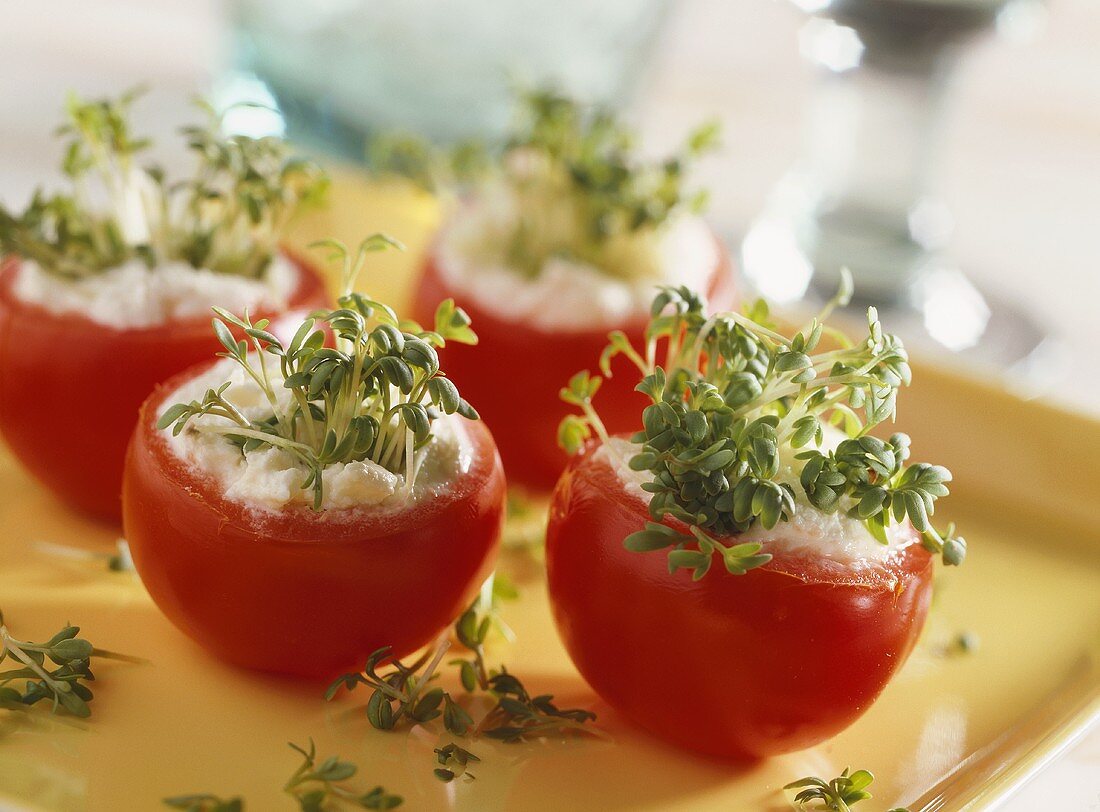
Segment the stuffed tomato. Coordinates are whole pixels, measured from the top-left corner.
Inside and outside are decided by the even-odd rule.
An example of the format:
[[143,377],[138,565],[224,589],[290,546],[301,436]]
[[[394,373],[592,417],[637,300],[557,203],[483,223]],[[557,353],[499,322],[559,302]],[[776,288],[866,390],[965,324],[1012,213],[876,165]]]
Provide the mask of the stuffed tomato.
[[898,553],[880,564],[853,567],[804,551],[775,552],[768,563],[738,579],[716,569],[696,582],[687,571],[669,575],[667,561],[659,555],[642,555],[624,548],[624,540],[651,522],[645,498],[627,488],[607,454],[591,449],[571,463],[554,493],[547,542],[547,568],[556,625],[577,668],[597,693],[632,721],[678,746],[719,756],[761,757],[808,747],[835,735],[867,709],[908,655],[921,629],[930,600],[932,559],[911,528],[897,541]]
[[[506,488],[502,465],[490,433],[440,370],[435,350],[445,341],[472,337],[464,314],[445,302],[431,333],[413,329],[385,306],[348,293],[337,310],[318,313],[320,328],[309,318],[286,344],[266,330],[268,325],[220,313],[217,330],[230,357],[183,374],[160,386],[143,407],[128,453],[123,488],[124,527],[136,568],[154,601],[174,624],[219,658],[249,668],[301,676],[328,677],[360,665],[370,653],[387,645],[399,657],[427,644],[460,613],[490,573],[502,526]],[[250,335],[251,350],[233,341],[230,324]]]
[[388,644],[399,657],[427,643],[464,608],[490,572],[503,514],[504,476],[491,437],[483,423],[458,419],[469,443],[470,465],[448,481],[445,491],[403,507],[345,508],[316,512],[303,505],[268,516],[226,496],[220,481],[191,467],[175,453],[155,424],[164,399],[187,380],[182,376],[162,385],[144,406],[129,454],[124,493],[126,533],[137,570],[157,605],[174,624],[221,659],[250,668],[302,675],[329,677],[363,661],[369,653]]
[[[272,319],[291,311],[309,311],[328,302],[323,281],[307,263],[279,249],[278,239],[290,214],[325,185],[319,169],[285,155],[286,146],[276,140],[221,136],[218,122],[186,131],[200,168],[194,180],[174,182],[155,166],[140,171],[134,163],[146,140],[133,138],[128,130],[129,97],[118,100],[70,103],[65,171],[74,181],[71,191],[48,196],[39,191],[23,212],[0,211],[0,429],[13,453],[38,479],[65,502],[93,516],[117,521],[124,452],[141,404],[158,382],[208,357],[219,346],[209,331],[210,307],[217,304]],[[81,431],[58,432],[78,414]]]
[[[450,282],[440,267],[438,255],[428,257],[415,296],[414,311],[420,319],[431,312],[432,302],[453,297],[478,325],[479,346],[448,348],[446,361],[450,372],[493,431],[511,481],[539,491],[550,491],[568,460],[556,441],[553,429],[568,411],[559,396],[562,381],[587,366],[594,371],[610,330],[620,330],[636,343],[641,343],[647,319],[646,311],[634,310],[621,321],[559,327],[539,323],[480,302],[477,297]],[[605,407],[601,413],[610,432],[631,432],[639,427],[639,414],[647,401],[633,389],[638,381],[630,377],[631,367],[621,358],[611,363],[611,375],[603,383]],[[714,265],[706,281],[714,305],[727,306],[732,303],[732,277],[727,255],[714,240]],[[507,394],[501,390],[501,381],[484,362],[487,357],[509,370]]]
[[[817,323],[789,338],[738,313],[705,318],[698,300],[667,298],[663,331],[681,348],[662,359],[664,366],[641,368],[641,388],[651,400],[640,418],[644,429],[630,438],[609,436],[592,401],[595,388],[583,376],[572,381],[564,397],[584,411],[562,429],[579,453],[561,477],[552,498],[546,544],[549,592],[556,624],[574,664],[596,692],[632,722],[677,746],[724,758],[760,758],[816,745],[845,728],[866,711],[907,657],[920,634],[930,603],[934,552],[950,565],[962,562],[965,541],[930,524],[934,501],[947,493],[947,469],[922,463],[907,465],[909,439],[900,433],[881,441],[865,431],[892,413],[894,391],[910,378],[903,347],[872,318],[866,343],[815,354],[822,331]],[[831,425],[842,401],[845,432]]]
[[[520,106],[521,122],[483,175],[463,190],[425,262],[414,298],[414,314],[426,319],[439,299],[454,298],[479,324],[480,348],[448,348],[449,371],[494,432],[511,481],[536,490],[550,490],[567,461],[554,440],[554,428],[566,413],[558,397],[561,383],[582,367],[595,370],[610,332],[620,332],[640,343],[648,317],[648,305],[657,287],[687,285],[708,294],[718,308],[732,305],[731,268],[727,252],[698,215],[702,197],[684,191],[687,166],[713,139],[712,127],[694,133],[682,153],[649,162],[630,149],[631,134],[604,111],[593,111],[552,92],[535,92],[524,98]],[[612,431],[635,431],[644,401],[634,392],[628,365],[615,360],[606,383],[604,420]],[[500,379],[483,361],[491,357],[494,369],[507,369],[507,392]]]
[[[54,313],[38,303],[21,299],[14,290],[21,264],[13,256],[0,267],[0,431],[13,454],[41,482],[65,502],[94,517],[116,521],[120,514],[120,490],[125,453],[141,404],[159,382],[211,356],[219,347],[205,316],[171,321],[153,327],[121,328],[97,321],[80,312]],[[312,268],[297,259],[290,260],[294,283],[284,308],[299,315],[326,304],[325,284]],[[74,393],[81,393],[81,414],[87,430],[60,434],[56,428],[71,418]],[[32,405],[26,399],[26,382],[33,379],[39,396]],[[263,309],[256,315],[278,318],[280,314]],[[55,360],[46,366],[40,362],[45,356]]]

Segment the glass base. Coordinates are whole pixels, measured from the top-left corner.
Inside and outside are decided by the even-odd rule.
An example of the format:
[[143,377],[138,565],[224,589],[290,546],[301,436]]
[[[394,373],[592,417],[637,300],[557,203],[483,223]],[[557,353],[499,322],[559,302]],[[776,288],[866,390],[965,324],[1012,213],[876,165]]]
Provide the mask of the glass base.
[[[1056,385],[1068,371],[1065,346],[1022,306],[999,294],[979,287],[957,268],[942,268],[924,273],[910,285],[903,299],[879,308],[881,318],[889,330],[901,336],[911,350],[922,356],[971,368],[978,368],[1004,373],[1008,383],[1027,396],[1041,395]],[[865,312],[866,304],[853,302],[848,309],[854,317]]]
[[[1033,396],[1055,384],[1065,369],[1064,348],[1032,314],[1007,298],[979,287],[959,269],[947,263],[930,259],[918,273],[902,276],[887,296],[876,286],[861,287],[858,277],[855,281],[856,293],[851,304],[837,314],[857,328],[870,305],[875,305],[887,330],[900,336],[914,353],[942,361],[1007,373],[1011,382]],[[792,233],[776,221],[759,220],[740,242],[741,273],[750,287],[773,303],[796,313],[810,315],[836,291],[833,275],[816,273],[810,259],[801,251]],[[875,289],[876,295],[867,296],[868,288]]]

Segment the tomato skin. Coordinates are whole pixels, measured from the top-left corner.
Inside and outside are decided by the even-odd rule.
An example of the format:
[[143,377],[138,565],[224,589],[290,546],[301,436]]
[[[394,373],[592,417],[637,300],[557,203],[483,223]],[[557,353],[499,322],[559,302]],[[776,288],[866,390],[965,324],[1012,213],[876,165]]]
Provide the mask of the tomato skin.
[[479,421],[464,422],[474,449],[472,466],[438,497],[420,500],[412,511],[337,510],[315,513],[304,505],[272,515],[257,514],[223,497],[216,482],[178,459],[154,423],[165,398],[206,366],[177,376],[158,387],[142,407],[128,452],[123,487],[123,527],[138,573],[156,604],[176,626],[222,660],[244,667],[289,675],[327,678],[361,667],[369,653],[388,644],[401,657],[428,643],[467,606],[492,569],[503,523],[506,488],[503,469],[489,430]]
[[844,729],[866,710],[908,656],[922,628],[931,597],[933,558],[916,542],[882,566],[856,571],[830,561],[777,553],[769,564],[740,576],[730,575],[718,561],[698,583],[686,569],[670,575],[665,552],[637,553],[624,549],[623,538],[644,526],[649,514],[642,500],[627,490],[603,458],[592,459],[592,445],[566,469],[553,495],[546,546],[549,592],[556,626],[578,670],[599,695],[631,721],[676,746],[723,758],[750,760],[814,746]]
[[[92,517],[116,523],[120,520],[120,491],[125,451],[141,404],[159,381],[209,358],[220,349],[207,317],[177,321],[153,328],[116,330],[75,313],[57,315],[18,298],[12,290],[20,262],[13,256],[0,263],[0,431],[14,455],[42,483],[65,502]],[[324,282],[315,270],[299,258],[291,255],[301,274],[288,310],[307,312],[327,304]],[[255,313],[253,318],[279,316],[275,313]]]
[[[493,431],[511,483],[517,483],[535,491],[550,492],[569,460],[557,443],[557,428],[562,418],[576,409],[562,402],[558,394],[572,376],[585,368],[600,376],[599,357],[608,343],[610,329],[598,328],[575,331],[548,331],[531,324],[504,319],[451,288],[440,271],[433,252],[427,258],[413,300],[413,318],[427,326],[433,325],[437,303],[451,297],[466,311],[480,340],[476,347],[451,344],[441,351],[441,363],[466,400],[472,404]],[[638,381],[637,369],[621,355],[612,362],[613,377],[605,377],[596,399],[600,416],[610,433],[628,433],[640,429],[640,414],[647,404],[645,396],[633,390]],[[728,254],[720,244],[719,257],[707,291],[713,309],[729,309],[734,304],[733,275]],[[643,346],[647,314],[619,326],[636,346]]]

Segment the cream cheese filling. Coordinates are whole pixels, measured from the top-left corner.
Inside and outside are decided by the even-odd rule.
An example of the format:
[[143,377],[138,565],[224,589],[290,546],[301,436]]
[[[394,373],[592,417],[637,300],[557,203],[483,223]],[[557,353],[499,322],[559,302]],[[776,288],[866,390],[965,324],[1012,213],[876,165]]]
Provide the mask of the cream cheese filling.
[[491,193],[466,203],[443,230],[436,248],[437,269],[448,286],[461,298],[466,296],[480,307],[504,319],[524,323],[548,331],[592,329],[612,329],[647,314],[658,285],[685,285],[697,291],[705,291],[719,261],[718,246],[709,228],[699,217],[682,214],[662,226],[652,242],[649,265],[656,273],[630,279],[612,277],[597,268],[564,256],[550,256],[536,275],[528,277],[507,266],[498,249],[513,227],[514,214]]
[[[852,518],[842,511],[825,513],[801,498],[796,503],[796,511],[788,521],[780,521],[772,529],[765,529],[758,522],[737,537],[740,542],[761,542],[765,552],[781,552],[810,557],[830,559],[842,564],[855,567],[872,563],[882,564],[910,541],[908,527],[892,524],[887,527],[888,544],[879,543],[860,520]],[[651,495],[641,487],[653,479],[649,471],[633,471],[628,464],[641,447],[624,439],[614,437],[594,452],[597,458],[606,461],[628,492],[648,504]],[[781,480],[797,482],[799,460],[782,460]],[[835,437],[827,437],[825,442],[835,441]]]
[[254,279],[195,268],[183,262],[168,262],[150,270],[141,260],[133,259],[117,267],[76,280],[65,279],[49,273],[32,261],[24,261],[19,268],[13,287],[14,294],[23,301],[40,306],[55,314],[79,313],[97,323],[118,329],[138,329],[154,327],[175,321],[209,316],[212,304],[236,313],[266,309],[280,311],[286,308],[298,282],[300,272],[291,260],[280,254],[274,257],[261,278]]
[[[193,418],[179,435],[164,432],[173,453],[196,471],[214,478],[227,499],[258,511],[277,512],[287,507],[313,505],[313,491],[301,488],[309,470],[290,452],[269,446],[245,452],[218,433],[203,430],[203,426],[234,425],[226,418],[212,414]],[[411,492],[405,486],[405,477],[369,460],[329,464],[322,472],[324,498],[321,509],[344,509],[362,507],[402,507],[437,495],[473,466],[473,447],[461,417],[452,415],[438,418],[432,424],[432,440],[418,452],[417,472]],[[231,382],[222,395],[252,421],[271,417],[272,408],[261,388],[232,360],[224,359],[169,394],[162,403],[160,415],[175,403],[201,400],[206,390]],[[269,363],[269,377],[281,408],[290,401],[290,391],[282,387],[282,378]]]

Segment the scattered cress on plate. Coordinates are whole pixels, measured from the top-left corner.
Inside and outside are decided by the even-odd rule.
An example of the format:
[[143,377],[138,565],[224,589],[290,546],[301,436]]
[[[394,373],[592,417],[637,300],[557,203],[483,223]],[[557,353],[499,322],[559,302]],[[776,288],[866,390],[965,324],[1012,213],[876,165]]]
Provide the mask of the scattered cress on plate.
[[[138,573],[158,607],[182,630],[221,659],[246,667],[301,676],[328,677],[361,665],[371,652],[388,645],[397,658],[430,643],[464,609],[490,573],[502,526],[506,487],[502,466],[490,432],[440,368],[437,352],[446,343],[475,341],[468,317],[448,299],[437,308],[432,332],[398,318],[390,307],[351,291],[368,253],[392,242],[377,234],[365,241],[353,257],[336,243],[327,243],[344,259],[343,292],[336,310],[314,312],[285,343],[269,332],[266,320],[239,318],[218,307],[213,327],[223,347],[222,360],[184,372],[158,387],[143,406],[128,453],[123,486],[124,529]],[[237,340],[233,326],[248,337]]]
[[[608,435],[592,403],[600,381],[583,371],[570,380],[561,397],[582,410],[563,421],[559,436],[569,450],[579,452],[556,486],[551,505],[546,550],[550,600],[556,623],[575,665],[598,694],[632,721],[677,746],[723,757],[763,757],[813,746],[846,727],[868,708],[913,649],[930,604],[934,554],[950,566],[962,563],[965,541],[930,524],[935,501],[948,493],[946,468],[909,462],[909,438],[900,433],[882,441],[867,432],[894,415],[896,392],[911,376],[902,342],[884,332],[873,309],[869,310],[867,339],[855,344],[822,324],[833,305],[793,337],[776,332],[761,301],[745,312],[706,316],[701,297],[686,288],[666,288],[654,299],[646,343],[638,348],[613,340],[601,362],[621,354],[636,364],[649,404],[641,416],[644,429],[632,437]],[[846,301],[850,279],[835,300]]]
[[[731,305],[732,279],[728,255],[698,214],[706,195],[687,191],[686,173],[692,161],[714,144],[717,133],[713,124],[696,130],[679,153],[654,161],[638,156],[631,133],[607,112],[589,109],[550,91],[527,93],[520,107],[521,118],[501,152],[478,162],[472,147],[458,150],[459,168],[450,172],[450,185],[463,187],[427,258],[414,298],[414,318],[426,319],[437,301],[453,297],[478,326],[480,348],[448,348],[444,355],[449,372],[492,429],[512,483],[549,492],[568,460],[554,442],[553,429],[567,412],[557,395],[561,381],[599,356],[609,330],[621,330],[640,342],[651,297],[660,284],[686,284],[707,291],[716,303]],[[644,401],[626,384],[625,375],[611,379],[604,417],[611,431],[634,431]],[[426,162],[397,143],[383,162],[410,170]],[[509,397],[500,396],[501,378],[492,369],[508,369]]]
[[[142,167],[140,158],[149,141],[132,135],[128,119],[133,93],[119,99],[85,102],[72,97],[67,104],[68,123],[59,131],[67,140],[62,169],[72,188],[50,196],[39,190],[21,214],[0,207],[0,430],[20,462],[68,504],[97,517],[118,521],[123,459],[139,406],[157,383],[211,355],[218,347],[207,322],[210,305],[219,304],[271,318],[290,310],[308,311],[327,302],[322,279],[306,263],[278,248],[281,232],[296,210],[322,193],[327,181],[315,165],[289,156],[285,144],[277,139],[221,136],[219,118],[207,108],[208,123],[182,131],[198,162],[190,178],[167,178],[159,167]],[[72,425],[75,413],[80,430],[58,431],[58,425]]]

